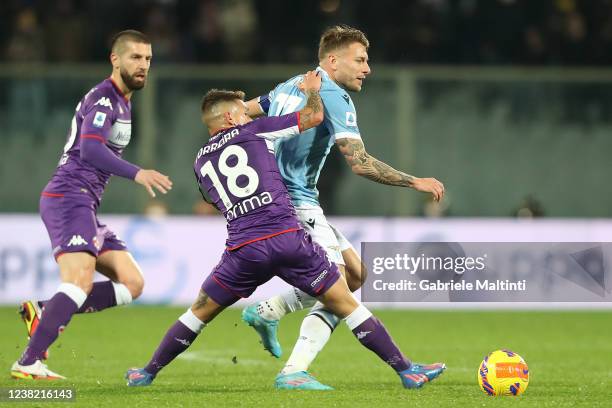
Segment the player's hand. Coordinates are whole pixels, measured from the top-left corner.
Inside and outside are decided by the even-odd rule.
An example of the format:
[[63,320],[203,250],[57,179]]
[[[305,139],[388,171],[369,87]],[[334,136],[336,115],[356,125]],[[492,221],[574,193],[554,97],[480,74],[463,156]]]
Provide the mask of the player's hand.
[[413,182],[413,188],[418,191],[432,194],[435,201],[439,201],[443,198],[445,191],[444,185],[441,182],[434,178],[415,178]]
[[317,71],[309,71],[303,76],[302,81],[298,86],[301,91],[305,93],[308,91],[319,91],[321,86],[321,77]]
[[154,188],[161,192],[165,195],[172,187],[172,182],[169,177],[154,170],[148,170],[142,169],[137,172],[135,179],[134,178],[135,182],[144,186],[147,190],[151,197],[155,198],[156,196]]

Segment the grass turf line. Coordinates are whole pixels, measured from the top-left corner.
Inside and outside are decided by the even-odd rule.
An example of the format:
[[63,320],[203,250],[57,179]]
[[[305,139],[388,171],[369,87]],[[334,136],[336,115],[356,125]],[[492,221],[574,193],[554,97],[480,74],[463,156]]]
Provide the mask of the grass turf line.
[[[154,407],[173,406],[362,406],[377,407],[407,405],[422,407],[609,407],[612,396],[612,313],[608,312],[450,311],[376,311],[406,355],[418,362],[444,361],[449,367],[442,377],[421,390],[403,390],[397,376],[371,352],[362,348],[346,327],[340,326],[310,371],[321,381],[336,388],[332,393],[277,391],[273,389],[274,377],[289,354],[298,333],[303,313],[288,316],[281,322],[279,330],[284,353],[279,361],[263,350],[254,331],[241,322],[239,309],[229,309],[208,326],[186,353],[161,372],[150,388],[127,388],[123,376],[127,368],[145,364],[170,325],[178,318],[185,308],[134,306],[85,315],[77,315],[52,349],[49,368],[70,378],[65,382],[26,382],[12,380],[9,376],[10,365],[18,358],[26,343],[25,330],[14,308],[0,308],[0,367],[4,367],[4,374],[0,376],[0,387],[71,386],[76,388],[77,402],[73,406]],[[517,398],[488,398],[477,386],[476,372],[480,362],[487,353],[500,348],[509,348],[524,357],[530,368],[531,379],[526,394]],[[53,406],[57,404],[39,403],[38,406]]]

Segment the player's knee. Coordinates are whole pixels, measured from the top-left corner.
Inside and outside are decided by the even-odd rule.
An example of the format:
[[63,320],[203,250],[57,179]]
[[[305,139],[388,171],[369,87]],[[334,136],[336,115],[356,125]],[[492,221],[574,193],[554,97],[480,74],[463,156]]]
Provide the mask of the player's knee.
[[71,283],[78,287],[82,290],[87,294],[91,292],[93,288],[93,278],[94,272],[93,268],[83,267],[75,267],[68,270],[63,271],[62,276],[62,281],[66,283]]
[[83,282],[77,283],[77,286],[81,288],[85,293],[89,295],[93,288],[93,281],[88,281],[90,282],[84,281]]
[[144,283],[145,285],[144,279],[141,274],[137,276],[134,276],[126,285],[126,286],[130,292],[132,299],[136,299],[141,296],[142,293],[144,288]]
[[346,282],[348,283],[349,289],[353,292],[362,287],[364,283],[368,276],[368,271],[363,262],[359,262],[359,264],[350,266],[346,268]]
[[355,292],[357,290],[362,287],[363,283],[366,281],[368,273],[367,269],[363,263],[361,263],[359,268],[347,268],[347,281],[349,288],[351,292]]
[[318,299],[324,304],[325,308],[329,310],[338,317],[344,318],[353,310],[358,306],[358,303],[354,296],[350,293],[345,282],[338,280],[334,285],[321,296]]
[[133,300],[141,296],[145,284],[143,275],[140,269],[137,265],[123,265],[122,267],[117,269],[118,282],[124,285],[128,290]]
[[350,290],[352,292],[356,291],[358,289],[362,286],[362,282],[360,277],[355,275],[347,274],[347,283]]
[[342,256],[346,266],[346,278],[349,289],[353,292],[360,288],[367,278],[367,270],[365,265],[352,247],[342,250]]

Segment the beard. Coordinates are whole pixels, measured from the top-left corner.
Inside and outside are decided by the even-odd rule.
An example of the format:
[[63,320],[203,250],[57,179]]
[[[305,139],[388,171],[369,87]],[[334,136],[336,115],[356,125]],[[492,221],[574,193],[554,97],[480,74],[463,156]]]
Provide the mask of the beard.
[[132,91],[139,90],[143,88],[146,82],[146,77],[142,80],[136,78],[136,74],[135,72],[132,76],[128,72],[121,68],[120,73],[121,77],[125,85]]

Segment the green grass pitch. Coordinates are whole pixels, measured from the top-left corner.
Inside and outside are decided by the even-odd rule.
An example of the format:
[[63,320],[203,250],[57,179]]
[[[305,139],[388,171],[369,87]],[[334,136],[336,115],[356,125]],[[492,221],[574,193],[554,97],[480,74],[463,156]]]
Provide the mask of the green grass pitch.
[[[167,329],[185,309],[181,308],[133,306],[94,314],[76,316],[51,350],[50,368],[68,377],[66,382],[28,382],[12,380],[9,376],[10,365],[20,354],[26,342],[25,331],[14,308],[0,308],[0,365],[6,371],[0,377],[0,387],[69,386],[76,388],[76,403],[67,406],[107,407],[226,406],[350,406],[377,407],[394,406],[433,407],[612,407],[612,313],[608,311],[520,311],[376,311],[377,315],[386,325],[405,354],[419,362],[444,361],[449,367],[442,377],[420,390],[404,390],[395,374],[372,353],[361,346],[344,325],[337,329],[327,347],[319,356],[311,371],[319,380],[336,388],[333,392],[302,392],[273,390],[273,380],[296,339],[303,312],[286,317],[280,324],[280,337],[284,352],[283,360],[274,359],[263,350],[254,331],[242,323],[237,309],[227,310],[206,328],[189,350],[160,373],[152,386],[144,388],[128,388],[123,377],[126,368],[145,364]],[[479,363],[488,352],[500,348],[508,348],[521,354],[529,365],[531,377],[527,392],[519,397],[494,398],[486,396],[477,386],[476,374]],[[5,406],[29,406],[25,403],[0,403]],[[37,403],[44,408],[58,403]]]

